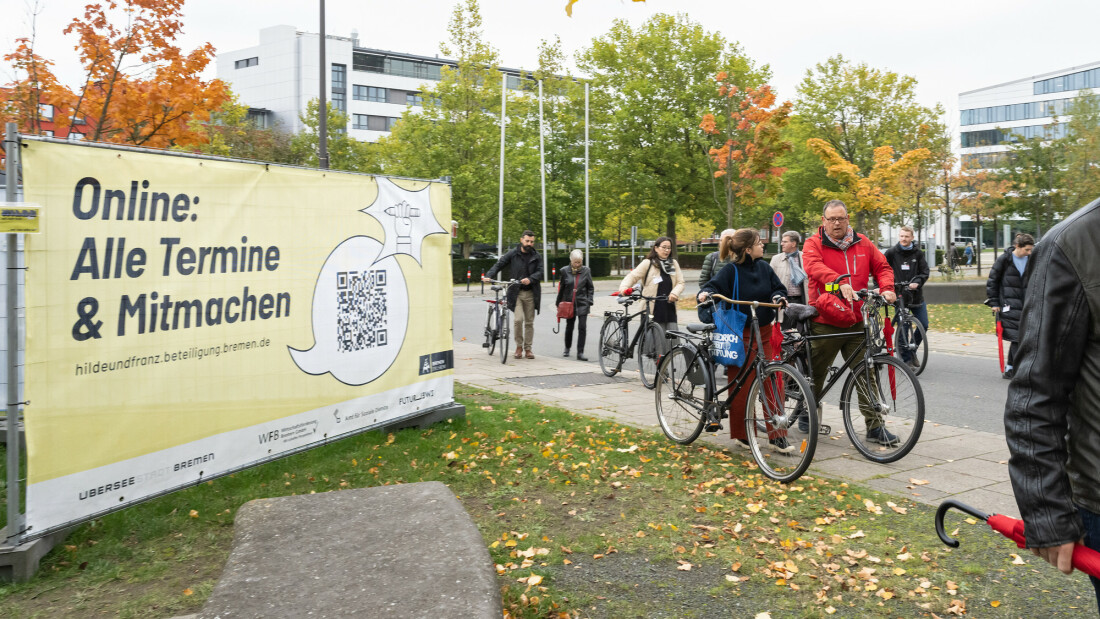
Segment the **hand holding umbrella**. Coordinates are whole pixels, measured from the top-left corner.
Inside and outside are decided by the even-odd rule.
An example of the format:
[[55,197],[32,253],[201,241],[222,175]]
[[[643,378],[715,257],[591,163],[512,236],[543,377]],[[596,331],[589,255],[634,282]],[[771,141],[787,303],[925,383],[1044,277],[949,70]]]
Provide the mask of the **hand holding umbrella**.
[[[991,528],[1016,542],[1019,548],[1025,548],[1026,544],[1024,532],[1024,523],[1020,520],[998,514],[986,514],[966,504],[953,500],[945,500],[938,508],[935,517],[935,523],[937,534],[946,545],[956,549],[959,545],[959,541],[947,535],[944,529],[944,516],[950,508],[955,508],[963,512],[987,522]],[[1072,561],[1073,567],[1094,577],[1100,578],[1100,553],[1080,544],[1076,544],[1073,549]]]

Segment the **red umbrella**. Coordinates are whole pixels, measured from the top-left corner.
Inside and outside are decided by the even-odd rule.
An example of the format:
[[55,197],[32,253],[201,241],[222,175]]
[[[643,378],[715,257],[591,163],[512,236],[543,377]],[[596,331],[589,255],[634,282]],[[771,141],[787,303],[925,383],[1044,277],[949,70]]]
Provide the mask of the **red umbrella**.
[[996,323],[996,329],[1000,367],[1001,373],[1003,374],[1005,370],[1005,366],[1003,344],[1003,330],[1000,313],[999,311],[994,310],[993,312]]
[[[946,545],[955,548],[959,547],[959,542],[947,535],[944,529],[944,515],[952,507],[987,522],[991,528],[1017,543],[1018,548],[1025,548],[1024,522],[1001,514],[986,514],[966,504],[953,500],[946,500],[938,507],[935,517],[935,523],[937,534]],[[1074,568],[1096,578],[1100,578],[1100,553],[1078,543],[1074,548],[1072,562]]]

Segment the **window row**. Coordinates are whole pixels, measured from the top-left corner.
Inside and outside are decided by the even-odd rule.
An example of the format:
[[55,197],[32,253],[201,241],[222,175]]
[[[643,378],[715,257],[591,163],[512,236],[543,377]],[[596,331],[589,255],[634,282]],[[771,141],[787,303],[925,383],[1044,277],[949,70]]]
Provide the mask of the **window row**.
[[1100,67],[1093,69],[1033,82],[1034,95],[1062,92],[1087,88],[1100,89]]
[[235,69],[240,69],[244,68],[258,65],[258,57],[253,57],[249,58],[235,61]]
[[353,52],[353,70],[435,80],[441,80],[441,65],[424,62],[391,58],[381,55],[364,52]]
[[995,129],[960,133],[960,147],[965,148],[995,145],[1003,143],[1014,143],[1024,139],[1039,137],[1050,139],[1059,139],[1065,137],[1067,124],[1036,125],[1006,129]]
[[361,114],[353,114],[353,119],[352,129],[379,131],[390,131],[400,118]]
[[963,164],[972,168],[991,169],[1001,167],[1009,158],[1010,153],[1002,152],[998,153],[963,154],[962,158]]
[[1064,115],[1070,110],[1074,99],[1070,98],[1014,104],[962,110],[960,122],[962,126],[978,124],[1013,121]]
[[405,105],[421,106],[423,99],[419,92],[361,85],[353,85],[353,96],[354,100]]

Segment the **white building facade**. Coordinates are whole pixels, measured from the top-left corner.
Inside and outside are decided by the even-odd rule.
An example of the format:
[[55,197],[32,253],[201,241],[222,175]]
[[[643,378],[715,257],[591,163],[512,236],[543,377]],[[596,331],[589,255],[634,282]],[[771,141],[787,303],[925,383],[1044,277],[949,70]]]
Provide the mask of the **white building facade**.
[[[372,142],[388,134],[403,112],[411,106],[414,111],[420,108],[425,85],[433,85],[440,80],[443,66],[457,66],[453,60],[359,47],[358,33],[353,30],[350,37],[327,35],[326,40],[326,100],[348,115],[347,133],[355,139]],[[260,30],[260,45],[217,55],[217,77],[229,84],[241,103],[251,107],[250,113],[263,127],[275,123],[294,134],[302,129],[300,117],[306,112],[308,102],[319,97],[319,34],[298,31],[294,26],[280,25]],[[520,71],[501,68],[508,77],[508,88],[518,88]]]
[[[1064,136],[1066,116],[1072,101],[1085,88],[1100,93],[1100,61],[1084,65],[1072,67],[959,94],[960,124],[960,160],[985,168],[995,167],[1018,138],[1045,137],[1056,139]],[[1053,124],[1056,116],[1059,124]]]

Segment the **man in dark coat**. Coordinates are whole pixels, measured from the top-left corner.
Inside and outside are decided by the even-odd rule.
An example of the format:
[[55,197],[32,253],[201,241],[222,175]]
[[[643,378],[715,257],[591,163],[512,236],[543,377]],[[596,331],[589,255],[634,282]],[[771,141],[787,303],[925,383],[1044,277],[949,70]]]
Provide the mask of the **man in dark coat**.
[[509,266],[511,279],[518,280],[520,285],[509,287],[507,293],[508,308],[514,313],[513,333],[516,344],[515,358],[535,359],[532,350],[535,315],[540,311],[541,299],[540,283],[543,278],[543,268],[541,256],[534,248],[534,232],[525,230],[518,245],[500,257],[496,264],[485,274],[484,279],[491,280],[502,270],[505,265]]
[[[884,254],[893,271],[895,283],[909,282],[907,286],[911,298],[907,307],[927,331],[929,322],[927,308],[924,302],[922,289],[929,277],[930,271],[924,254],[914,242],[914,229],[909,226],[902,226],[899,232],[899,243],[886,250]],[[916,367],[917,362],[911,350],[902,350],[902,360]],[[919,334],[914,333],[914,344],[920,344]]]
[[1010,379],[1015,375],[1014,362],[1018,348],[1020,323],[1025,297],[1025,282],[1028,272],[1029,257],[1034,247],[1034,238],[1028,234],[1018,234],[1013,247],[1005,251],[994,263],[990,271],[986,286],[987,296],[986,304],[992,307],[993,311],[999,314],[1004,339],[1011,342],[1005,366],[1004,379]]
[[[1025,524],[1026,547],[1068,575],[1072,570],[1072,553],[1076,542],[1100,551],[1100,310],[1100,262],[1096,261],[1095,244],[1100,232],[1100,200],[1095,200],[1052,228],[1037,246],[1027,268],[1027,295],[1024,303],[1016,375],[1009,387],[1005,411],[1006,439],[1010,453],[1009,472],[1014,495]],[[1092,584],[1100,596],[1100,579],[1092,578]]]

